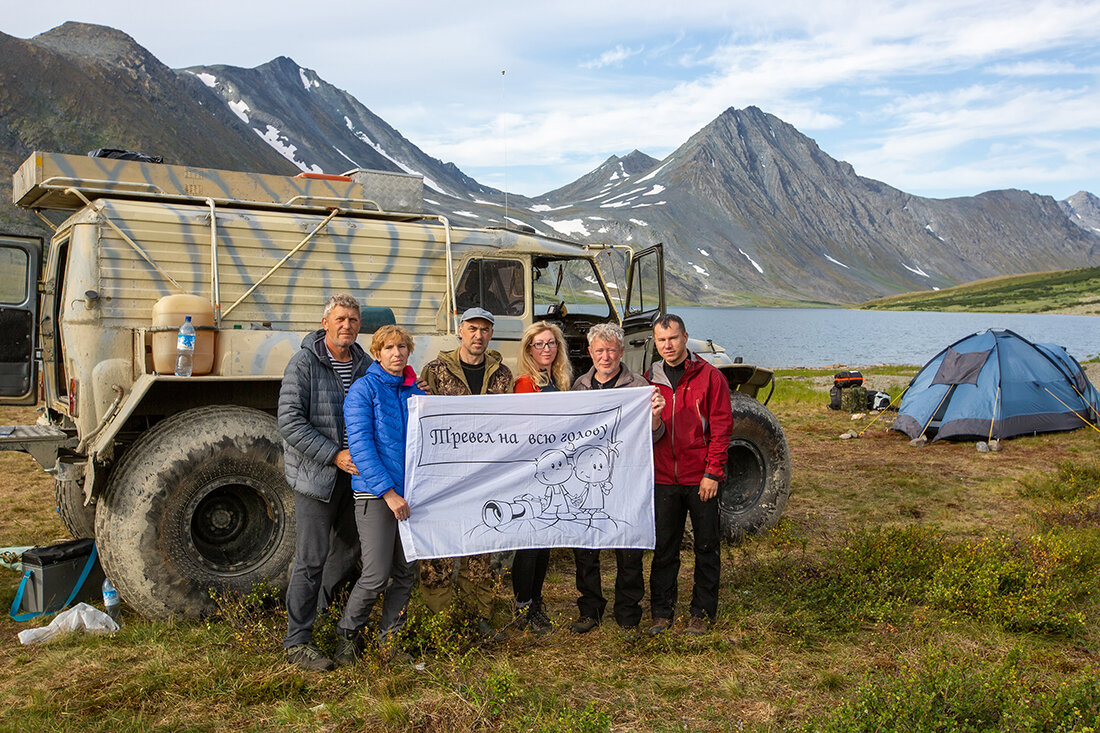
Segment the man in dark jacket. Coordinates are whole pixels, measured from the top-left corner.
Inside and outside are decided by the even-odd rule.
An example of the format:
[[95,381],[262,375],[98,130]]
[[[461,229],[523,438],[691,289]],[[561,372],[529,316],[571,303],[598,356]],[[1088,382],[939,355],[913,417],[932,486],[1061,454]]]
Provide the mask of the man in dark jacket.
[[352,475],[358,473],[348,450],[343,410],[344,398],[352,382],[365,373],[372,360],[356,342],[361,327],[359,302],[348,294],[334,295],[325,305],[320,329],[304,338],[299,351],[289,361],[282,381],[278,409],[278,427],[284,442],[285,475],[294,492],[297,533],[295,558],[287,594],[288,632],[284,642],[289,662],[307,669],[325,671],[333,669],[333,661],[321,653],[312,643],[312,629],[319,607],[327,607],[337,586],[348,576],[358,557],[359,547],[350,482]]
[[[587,333],[588,349],[594,366],[574,381],[572,390],[577,391],[650,386],[645,378],[631,370],[621,362],[625,335],[622,327],[611,323],[601,323],[591,327]],[[639,549],[615,549],[617,567],[613,610],[614,618],[620,627],[628,629],[636,628],[642,617],[641,601],[644,595],[644,585],[642,565],[643,551]],[[576,566],[576,586],[580,595],[577,602],[580,618],[569,627],[575,633],[582,634],[591,631],[599,624],[607,603],[602,593],[600,562],[600,549],[577,548],[573,550]],[[664,435],[664,425],[661,416],[665,399],[655,387],[653,399],[653,441],[659,440]]]
[[720,371],[687,349],[688,334],[681,318],[671,314],[658,318],[653,327],[655,345],[663,360],[655,363],[645,377],[659,388],[666,400],[662,416],[666,432],[654,445],[656,542],[651,569],[651,613],[653,620],[649,635],[661,634],[671,626],[677,598],[677,580],[686,516],[691,515],[695,561],[694,583],[687,634],[704,634],[717,613],[720,566],[720,526],[717,490],[724,475],[733,422],[728,383]]

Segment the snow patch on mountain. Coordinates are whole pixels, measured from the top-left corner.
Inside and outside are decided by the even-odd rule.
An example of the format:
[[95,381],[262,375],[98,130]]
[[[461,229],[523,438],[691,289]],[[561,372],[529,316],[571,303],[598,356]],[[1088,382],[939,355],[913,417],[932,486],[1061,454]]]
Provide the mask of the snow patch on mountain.
[[751,264],[760,274],[763,274],[764,272],[761,266],[754,260],[743,250],[739,248],[738,250]]
[[924,228],[931,234],[936,238],[941,241],[946,241],[934,230],[930,224],[926,224]]
[[846,269],[850,269],[850,267],[836,259],[827,254],[824,254],[825,258],[831,262]]
[[541,213],[560,210],[568,208],[573,204],[566,204],[561,206],[553,207],[546,204],[537,204],[529,207],[529,210],[537,213]]
[[247,113],[251,111],[249,105],[241,99],[235,102],[231,101],[228,104],[229,108],[244,122],[249,124],[250,120]]
[[335,151],[340,155],[347,160],[356,168],[362,168],[359,164],[338,147],[332,146]]
[[908,270],[914,273],[924,277],[931,277],[918,266],[917,268],[910,267],[902,263],[903,267]]
[[703,255],[703,256],[710,257],[709,253],[705,250],[697,247],[697,251]]
[[585,226],[582,219],[571,219],[569,220],[542,220],[544,224],[552,228],[556,231],[564,235],[571,235],[576,234],[582,236],[590,236],[589,232]]
[[654,170],[645,176],[637,180],[639,183],[642,182],[653,179],[660,171],[670,163],[673,161],[671,159],[665,163]]
[[445,190],[433,180],[390,155],[383,149],[381,145],[373,141],[367,134],[360,130],[357,130],[351,120],[345,115],[344,120],[349,130],[360,140],[372,148],[381,155],[396,165],[402,170],[407,173],[420,176],[423,180],[424,185],[441,194],[458,198]]
[[695,269],[697,273],[706,277],[710,277],[709,272],[704,268],[692,262],[688,262],[689,265]]
[[281,155],[301,170],[306,172],[323,173],[324,171],[317,165],[308,165],[295,157],[297,146],[290,143],[289,138],[282,134],[280,130],[271,125],[267,125],[265,131],[260,131],[257,127],[252,130]]
[[214,88],[217,83],[217,79],[214,75],[204,72],[197,73],[193,72],[207,87]]
[[311,79],[308,77],[305,69],[299,68],[300,77],[306,91],[310,91],[312,89],[320,86],[319,82],[315,79]]
[[634,224],[640,226],[650,226],[646,221],[638,219],[630,218],[629,221]]
[[655,184],[650,190],[642,194],[644,196],[649,196],[656,195],[660,193],[665,190],[665,186],[657,184]]

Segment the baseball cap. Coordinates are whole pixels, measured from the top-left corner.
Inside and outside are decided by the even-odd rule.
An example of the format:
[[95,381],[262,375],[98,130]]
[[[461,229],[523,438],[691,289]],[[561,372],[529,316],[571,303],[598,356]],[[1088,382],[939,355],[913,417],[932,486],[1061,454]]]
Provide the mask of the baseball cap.
[[460,322],[465,322],[474,319],[482,319],[487,320],[490,324],[494,324],[495,322],[494,316],[486,309],[479,307],[472,307],[463,312]]

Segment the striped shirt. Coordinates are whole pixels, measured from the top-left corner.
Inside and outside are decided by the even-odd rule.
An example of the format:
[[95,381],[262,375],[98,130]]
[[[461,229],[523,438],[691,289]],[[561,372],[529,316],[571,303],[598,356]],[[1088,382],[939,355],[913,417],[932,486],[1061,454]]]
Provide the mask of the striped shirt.
[[[350,359],[346,361],[340,361],[335,358],[326,343],[326,347],[331,365],[341,381],[345,398],[352,383],[352,379],[354,370],[354,362]],[[348,443],[345,428],[345,432],[343,436],[341,448],[348,449]]]

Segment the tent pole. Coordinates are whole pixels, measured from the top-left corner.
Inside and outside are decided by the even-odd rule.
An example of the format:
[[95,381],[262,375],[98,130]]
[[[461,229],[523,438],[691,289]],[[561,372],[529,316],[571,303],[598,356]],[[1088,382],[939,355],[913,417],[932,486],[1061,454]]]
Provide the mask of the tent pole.
[[906,386],[898,396],[892,400],[888,407],[883,410],[861,431],[857,435],[857,437],[861,437],[887,410],[894,405],[894,403],[901,399],[911,384]]
[[1001,388],[1000,385],[998,385],[994,403],[990,426],[988,441],[992,441],[992,434],[998,406],[999,406],[999,396]]
[[1059,402],[1084,422],[1098,432],[1100,432],[1100,428],[1098,428],[1083,417],[1076,411],[1051,392],[1048,388],[1044,387],[1045,392],[1046,391]]
[[950,385],[949,389],[945,393],[945,394],[938,404],[935,410],[931,414],[928,421],[918,436],[916,440],[922,438],[944,402],[953,391],[956,385]]

